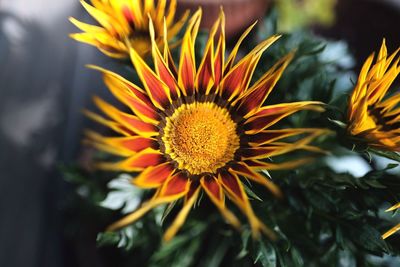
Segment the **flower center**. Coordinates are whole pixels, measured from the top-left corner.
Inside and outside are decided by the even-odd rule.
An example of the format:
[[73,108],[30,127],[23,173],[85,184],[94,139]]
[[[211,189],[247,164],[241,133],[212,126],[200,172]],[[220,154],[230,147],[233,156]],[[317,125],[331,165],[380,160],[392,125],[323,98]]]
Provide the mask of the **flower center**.
[[185,104],[179,107],[171,116],[166,118],[166,124],[162,138],[165,148],[165,153],[178,163],[180,169],[184,169],[195,175],[203,173],[215,173],[218,168],[225,166],[228,162],[233,160],[235,152],[239,146],[240,139],[236,132],[236,124],[231,118],[227,109],[219,107],[213,103],[199,103]]

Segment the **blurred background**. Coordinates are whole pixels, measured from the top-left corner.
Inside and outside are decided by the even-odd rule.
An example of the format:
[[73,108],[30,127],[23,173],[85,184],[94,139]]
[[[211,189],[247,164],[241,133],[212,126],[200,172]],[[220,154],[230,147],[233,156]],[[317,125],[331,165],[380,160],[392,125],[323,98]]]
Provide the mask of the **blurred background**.
[[[86,236],[66,238],[66,213],[62,210],[70,188],[59,173],[58,166],[76,161],[82,155],[80,142],[82,131],[88,122],[81,113],[82,108],[91,108],[90,96],[94,94],[105,94],[105,89],[97,73],[83,67],[89,63],[103,66],[110,63],[107,58],[91,47],[71,40],[67,34],[78,31],[67,21],[70,15],[84,21],[91,21],[77,0],[52,1],[48,0],[0,0],[0,213],[0,267],[93,266],[108,266],[101,251],[95,248],[95,230]],[[232,28],[230,34],[233,40],[239,31],[258,18],[273,6],[279,9],[278,27],[282,32],[308,28],[317,34],[335,40],[345,40],[356,59],[355,70],[359,70],[364,59],[379,46],[383,37],[387,38],[390,52],[400,45],[399,27],[400,23],[400,0],[278,0],[274,2],[266,0],[235,0],[242,5],[249,5],[246,13],[240,13],[239,23]],[[181,0],[183,7],[192,7],[202,1],[209,10],[218,10],[219,1],[199,0],[195,1]],[[225,10],[233,25],[235,8],[230,9],[227,5]],[[207,12],[205,18],[211,19],[213,12]],[[260,3],[262,12],[257,8]],[[209,5],[217,3],[216,7]]]

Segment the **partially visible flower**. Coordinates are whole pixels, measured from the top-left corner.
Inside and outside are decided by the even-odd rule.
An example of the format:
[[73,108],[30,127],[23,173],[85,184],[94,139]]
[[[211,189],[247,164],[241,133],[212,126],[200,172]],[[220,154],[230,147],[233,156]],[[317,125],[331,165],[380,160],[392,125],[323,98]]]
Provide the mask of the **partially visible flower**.
[[[223,11],[210,32],[202,58],[195,59],[195,43],[201,19],[201,9],[192,16],[183,38],[178,67],[171,58],[168,44],[160,51],[156,42],[151,21],[150,26],[154,70],[140,57],[135,49],[131,49],[131,59],[143,85],[143,89],[112,72],[95,67],[103,72],[105,82],[113,94],[130,109],[130,113],[123,112],[102,100],[95,97],[95,103],[110,119],[105,118],[87,111],[88,116],[119,134],[113,137],[106,137],[92,131],[87,132],[87,141],[100,149],[121,156],[123,160],[116,162],[99,162],[98,167],[103,169],[127,172],[140,172],[132,182],[140,188],[156,189],[155,195],[136,211],[110,226],[108,230],[114,230],[132,223],[156,206],[184,199],[184,206],[165,234],[165,240],[171,239],[183,224],[201,191],[212,201],[225,219],[236,228],[240,226],[239,220],[225,205],[225,196],[229,197],[248,218],[254,236],[258,237],[261,232],[273,237],[273,232],[260,221],[253,210],[243,184],[245,179],[263,185],[275,195],[281,196],[279,188],[259,171],[264,170],[275,170],[292,168],[307,162],[305,158],[281,163],[274,163],[266,159],[296,150],[322,151],[309,143],[327,130],[310,128],[292,129],[272,129],[274,125],[290,115],[302,110],[323,111],[323,103],[315,101],[284,103],[264,106],[265,101],[293,57],[293,52],[281,59],[257,81],[251,84],[254,71],[264,51],[280,37],[273,36],[262,42],[236,63],[236,54],[242,41],[250,31],[252,26],[242,35],[229,57],[225,58],[224,16]],[[288,142],[288,137],[297,139]]]
[[[398,224],[392,228],[382,235],[382,238],[385,239],[392,235],[400,230],[400,223]],[[386,210],[386,212],[388,212],[396,210],[400,208],[400,203],[397,204]]]
[[390,87],[400,72],[399,59],[398,55],[399,49],[388,57],[386,45],[384,40],[378,55],[374,63],[374,53],[369,57],[364,64],[359,76],[357,83],[351,96],[348,111],[348,132],[352,135],[365,141],[371,147],[383,150],[395,151],[400,152],[400,93],[389,94],[388,92]]
[[[177,0],[170,0],[167,8],[167,0],[91,0],[91,5],[82,0],[81,3],[86,10],[100,25],[98,26],[87,24],[79,21],[74,18],[70,18],[70,21],[82,31],[82,33],[76,33],[69,35],[75,40],[95,46],[106,55],[115,58],[129,58],[129,47],[133,47],[139,55],[144,56],[150,53],[151,49],[151,43],[149,31],[149,17],[153,21],[156,43],[160,46],[165,41],[171,41],[182,28],[188,16],[187,11],[178,22],[174,22],[175,16]],[[168,38],[163,38],[164,27],[164,18],[165,20],[165,25],[168,31]]]

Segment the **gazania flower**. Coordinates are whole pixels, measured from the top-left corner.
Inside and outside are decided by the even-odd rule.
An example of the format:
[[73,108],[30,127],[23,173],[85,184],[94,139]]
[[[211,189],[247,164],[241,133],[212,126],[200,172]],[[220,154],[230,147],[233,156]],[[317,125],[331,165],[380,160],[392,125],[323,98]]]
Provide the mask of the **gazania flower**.
[[[392,228],[382,235],[382,238],[385,239],[392,235],[400,230],[400,223],[398,224]],[[386,210],[386,212],[394,211],[395,210],[400,208],[400,203],[397,204]]]
[[[96,26],[84,23],[70,17],[70,20],[73,24],[83,31],[83,33],[70,34],[75,40],[95,46],[106,55],[115,58],[129,58],[129,47],[133,47],[138,54],[142,56],[147,55],[151,50],[151,44],[149,32],[149,17],[153,21],[154,25],[155,40],[158,45],[161,45],[163,41],[171,41],[181,29],[188,16],[188,12],[184,14],[178,22],[174,22],[176,9],[176,0],[171,0],[167,9],[167,0],[158,0],[156,5],[154,0],[91,0],[91,5],[83,1],[80,2],[87,11],[101,26]],[[164,20],[165,19],[169,35],[168,40],[162,37]]]
[[400,151],[400,110],[399,106],[400,100],[400,94],[398,93],[391,95],[388,94],[389,88],[400,72],[399,59],[397,56],[398,50],[388,57],[386,45],[384,40],[378,55],[374,63],[374,53],[369,57],[364,64],[359,76],[358,81],[352,94],[350,100],[348,112],[349,123],[348,130],[351,135],[361,138],[367,142],[369,146],[380,149],[394,151]]
[[[242,184],[243,178],[263,185],[276,195],[281,194],[278,188],[267,178],[257,171],[285,169],[304,163],[304,159],[279,164],[270,162],[263,159],[299,149],[319,150],[308,143],[326,131],[319,129],[271,129],[277,122],[298,111],[303,110],[322,111],[321,103],[312,101],[288,103],[263,106],[264,102],[293,56],[289,54],[278,62],[254,84],[250,85],[253,73],[262,53],[280,36],[274,36],[262,42],[243,58],[235,63],[236,56],[240,43],[250,31],[251,27],[244,33],[228,58],[225,59],[224,16],[222,12],[210,32],[204,53],[197,66],[194,51],[194,45],[201,18],[201,9],[192,16],[183,38],[179,66],[175,66],[171,58],[167,43],[161,53],[156,42],[152,24],[150,20],[154,70],[147,65],[135,49],[131,49],[131,59],[143,85],[143,89],[112,72],[95,67],[103,72],[105,82],[113,94],[130,109],[129,113],[122,112],[99,98],[95,98],[95,103],[110,119],[106,119],[88,111],[88,116],[118,133],[120,137],[106,137],[91,131],[87,133],[88,141],[99,148],[125,158],[117,162],[102,162],[97,165],[103,169],[128,172],[140,172],[132,182],[139,187],[157,190],[152,198],[146,202],[136,211],[110,226],[109,230],[120,228],[137,220],[147,212],[157,206],[184,198],[183,208],[165,234],[165,240],[172,238],[184,222],[201,191],[212,201],[227,221],[236,227],[240,226],[239,219],[225,207],[225,196],[229,197],[248,218],[255,238],[261,232],[273,236],[272,232],[258,219],[254,213]],[[298,136],[295,142],[285,142],[284,138]]]

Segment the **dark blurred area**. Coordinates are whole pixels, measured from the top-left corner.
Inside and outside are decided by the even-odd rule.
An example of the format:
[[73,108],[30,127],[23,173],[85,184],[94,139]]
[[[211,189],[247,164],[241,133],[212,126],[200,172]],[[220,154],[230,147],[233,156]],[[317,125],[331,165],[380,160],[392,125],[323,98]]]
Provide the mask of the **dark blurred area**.
[[[83,67],[89,63],[105,66],[110,61],[95,49],[83,44],[79,44],[68,38],[68,34],[77,30],[66,20],[70,15],[88,21],[88,16],[80,6],[77,0],[52,1],[48,0],[0,0],[0,210],[1,214],[0,227],[0,267],[29,267],[66,266],[70,267],[115,266],[110,260],[114,251],[99,251],[95,244],[95,231],[74,239],[65,235],[67,215],[63,210],[63,204],[68,195],[70,188],[58,170],[58,165],[74,162],[80,156],[82,131],[88,121],[83,117],[81,110],[92,106],[90,100],[92,94],[105,94],[105,89],[98,74]],[[313,27],[317,33],[328,38],[347,41],[357,60],[357,72],[367,56],[379,47],[382,38],[386,37],[389,50],[393,51],[400,46],[399,26],[400,22],[400,0],[339,0],[336,7],[336,23],[329,28]]]

